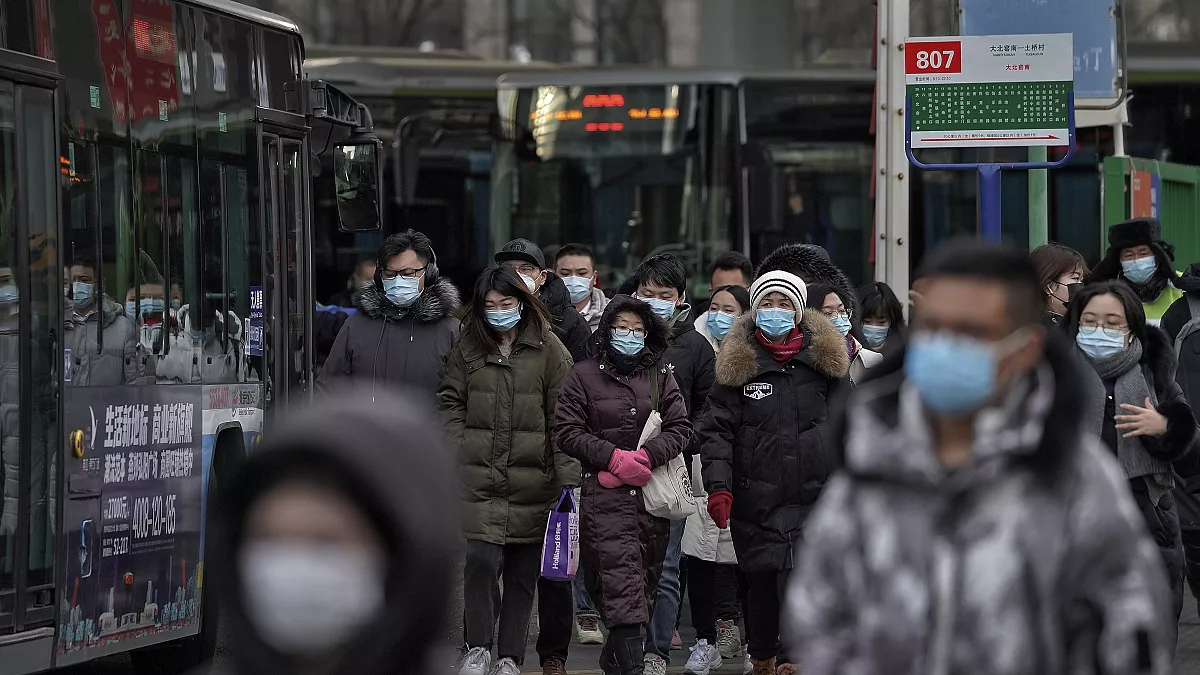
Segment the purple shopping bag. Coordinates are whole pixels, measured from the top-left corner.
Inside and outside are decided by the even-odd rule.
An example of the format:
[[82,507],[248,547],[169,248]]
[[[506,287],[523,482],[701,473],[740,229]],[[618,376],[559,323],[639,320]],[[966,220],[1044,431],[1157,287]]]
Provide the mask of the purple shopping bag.
[[572,489],[564,488],[556,505],[550,512],[545,533],[542,553],[541,576],[548,579],[561,580],[570,580],[575,578],[578,567],[579,549],[579,535],[578,506],[575,501]]

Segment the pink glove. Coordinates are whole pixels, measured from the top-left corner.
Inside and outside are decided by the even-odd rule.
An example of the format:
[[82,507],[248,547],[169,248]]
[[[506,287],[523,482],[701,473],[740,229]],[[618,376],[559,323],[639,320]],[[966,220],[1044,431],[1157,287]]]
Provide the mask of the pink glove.
[[637,460],[634,452],[614,449],[609,464],[609,471],[624,483],[636,487],[643,486],[651,480],[651,471]]
[[636,451],[632,452],[636,461],[647,469],[653,469],[651,460],[645,448],[640,448]]
[[613,474],[607,471],[602,471],[597,473],[598,482],[600,483],[602,487],[611,489],[621,487],[624,483]]

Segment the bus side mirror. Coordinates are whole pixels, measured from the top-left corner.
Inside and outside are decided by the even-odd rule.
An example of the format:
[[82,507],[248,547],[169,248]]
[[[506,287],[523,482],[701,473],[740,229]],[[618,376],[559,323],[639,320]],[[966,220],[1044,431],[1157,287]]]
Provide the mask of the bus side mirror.
[[357,232],[377,230],[381,227],[380,204],[380,187],[382,172],[382,144],[378,139],[363,139],[356,142],[344,142],[336,147],[334,158],[335,192],[339,229],[344,232]]
[[395,203],[401,207],[411,204],[415,201],[419,170],[419,148],[414,133],[418,122],[413,118],[402,120],[396,131],[393,142],[394,162]]

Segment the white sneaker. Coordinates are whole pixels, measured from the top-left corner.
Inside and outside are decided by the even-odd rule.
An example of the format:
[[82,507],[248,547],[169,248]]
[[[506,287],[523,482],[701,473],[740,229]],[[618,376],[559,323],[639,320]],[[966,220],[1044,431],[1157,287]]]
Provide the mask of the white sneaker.
[[667,663],[662,657],[652,653],[644,655],[644,665],[643,675],[666,675]]
[[477,647],[471,649],[464,654],[461,659],[461,665],[459,671],[459,675],[488,675],[492,662],[492,657],[489,649],[482,647]]
[[718,649],[714,646],[708,644],[707,640],[701,639],[692,647],[690,656],[684,668],[684,673],[690,675],[709,675],[710,671],[721,668],[722,658]]
[[505,657],[499,660],[493,667],[489,675],[520,675],[520,669],[513,659]]
[[748,655],[748,649],[745,657],[742,674],[745,675],[750,675],[754,669],[754,665],[749,654]]
[[738,628],[733,621],[724,620],[717,623],[716,628],[716,645],[722,657],[726,659],[731,659],[741,655],[742,647]]
[[599,619],[595,617],[586,616],[577,618],[575,627],[576,631],[576,638],[579,644],[584,645],[599,645],[603,644],[605,639],[599,625]]

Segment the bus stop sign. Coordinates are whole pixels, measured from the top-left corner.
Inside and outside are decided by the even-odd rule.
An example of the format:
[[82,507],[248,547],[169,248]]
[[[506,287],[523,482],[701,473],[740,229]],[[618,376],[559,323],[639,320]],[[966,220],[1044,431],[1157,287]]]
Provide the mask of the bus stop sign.
[[983,35],[1020,33],[1032,26],[1043,31],[1073,33],[1073,67],[1076,99],[1118,99],[1119,93],[1118,0],[958,0],[961,35]]
[[1064,146],[1069,143],[1073,87],[1072,35],[1068,34],[917,38],[906,41],[906,87],[910,110],[909,120],[910,144],[914,150],[951,147]]

